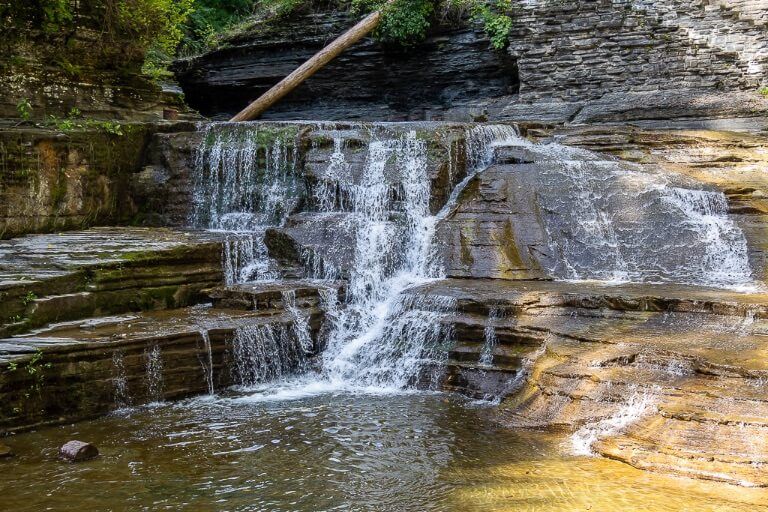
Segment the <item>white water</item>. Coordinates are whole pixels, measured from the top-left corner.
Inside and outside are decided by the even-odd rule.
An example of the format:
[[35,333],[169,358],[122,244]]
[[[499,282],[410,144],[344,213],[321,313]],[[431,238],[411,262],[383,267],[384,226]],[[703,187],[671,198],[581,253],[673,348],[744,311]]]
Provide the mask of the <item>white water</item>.
[[273,280],[278,277],[268,257],[263,234],[269,226],[281,226],[296,207],[300,196],[297,172],[297,151],[294,138],[297,130],[289,127],[271,128],[248,124],[210,123],[201,129],[203,139],[195,154],[193,208],[190,221],[193,226],[227,233],[222,258],[226,284],[260,280]]
[[209,333],[207,328],[201,327],[199,330],[203,344],[203,348],[202,353],[198,355],[206,379],[209,395],[215,395],[214,376],[214,369],[212,349]]
[[294,333],[294,329],[290,326],[282,323],[273,323],[264,325],[245,325],[237,328],[233,342],[233,351],[236,367],[237,379],[241,386],[251,387],[277,380],[299,373],[306,369],[307,361],[307,356],[301,341]]
[[323,379],[341,385],[403,389],[425,379],[421,369],[437,364],[446,352],[451,336],[441,319],[454,310],[455,300],[445,297],[418,297],[402,293],[409,288],[443,276],[434,248],[435,226],[472,175],[491,162],[494,144],[509,139],[520,139],[513,127],[500,125],[475,127],[467,135],[467,153],[470,176],[455,187],[447,206],[434,216],[430,211],[431,185],[429,174],[426,142],[418,138],[414,131],[399,134],[385,131],[372,132],[360,181],[354,182],[344,157],[343,144],[337,140],[324,184],[316,191],[318,204],[328,212],[337,209],[350,209],[355,236],[353,264],[347,287],[346,304],[334,320],[323,356]]
[[115,350],[112,357],[113,365],[113,375],[114,401],[117,407],[120,408],[128,407],[132,402],[129,390],[124,358],[124,353],[120,350]]
[[599,154],[558,144],[535,144],[524,140],[521,146],[543,156],[540,169],[532,170],[533,179],[527,185],[534,187],[548,239],[549,260],[543,263],[556,278],[575,280],[597,280],[619,282],[668,282],[748,290],[756,287],[749,264],[747,242],[743,232],[729,215],[727,199],[722,192],[703,189],[701,184],[680,176],[611,159]]
[[146,372],[145,376],[147,389],[147,395],[151,402],[162,402],[164,398],[163,363],[161,350],[158,343],[145,352],[146,366]]
[[489,310],[484,329],[484,343],[479,360],[479,364],[483,366],[489,366],[493,364],[494,351],[498,342],[498,339],[496,333],[496,321],[500,316],[500,309],[497,307],[491,307]]
[[[481,125],[466,130],[467,175],[457,184],[460,170],[452,159],[449,164],[452,193],[438,213],[430,210],[431,183],[427,142],[402,125],[375,124],[342,130],[322,126],[333,138],[333,150],[325,169],[314,171],[317,179],[310,191],[315,218],[337,218],[340,230],[351,232],[352,242],[334,249],[352,256],[343,303],[328,300],[321,374],[304,377],[287,385],[294,390],[365,389],[393,390],[406,388],[424,380],[424,369],[439,364],[452,335],[442,321],[456,306],[449,297],[416,298],[402,292],[444,275],[435,238],[435,226],[455,209],[456,199],[475,174],[491,164],[496,146],[519,146],[545,157],[535,181],[550,252],[545,265],[554,276],[565,279],[593,279],[613,281],[665,281],[735,287],[751,283],[744,235],[728,216],[725,196],[716,192],[685,187],[663,175],[645,172],[587,151],[554,144],[533,144],[521,138],[511,125]],[[283,138],[261,138],[258,125],[209,125],[197,159],[194,225],[231,233],[223,255],[228,283],[277,278],[262,242],[265,226],[281,226],[300,203],[297,146]],[[292,297],[283,296],[292,321],[291,328],[257,326],[238,330],[235,353],[242,384],[249,386],[283,378],[305,365],[312,339],[305,318]],[[301,255],[310,277],[326,280],[337,279],[342,271],[307,248]],[[364,164],[348,161],[347,134],[367,131]],[[490,324],[486,340],[492,354],[495,335]]]
[[631,393],[624,404],[619,407],[612,416],[592,424],[585,425],[574,433],[571,437],[572,450],[575,455],[593,455],[593,445],[599,440],[617,434],[652,412],[655,408],[659,389],[655,388],[649,389],[635,387],[630,389]]

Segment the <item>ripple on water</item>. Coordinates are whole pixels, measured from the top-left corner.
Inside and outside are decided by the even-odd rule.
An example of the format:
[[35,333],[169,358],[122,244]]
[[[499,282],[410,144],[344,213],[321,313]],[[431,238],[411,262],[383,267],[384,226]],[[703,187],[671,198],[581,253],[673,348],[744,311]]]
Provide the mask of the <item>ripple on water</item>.
[[[766,491],[659,476],[604,459],[568,456],[559,451],[563,440],[535,432],[514,432],[498,427],[493,421],[494,410],[443,394],[378,394],[330,388],[287,400],[254,400],[264,389],[230,397],[195,399],[180,403],[127,410],[105,418],[16,436],[10,440],[19,457],[5,462],[0,483],[4,506],[9,510],[66,510],[75,502],[81,511],[124,510],[245,510],[266,511],[375,510],[379,511],[561,510],[762,510],[758,504],[768,502]],[[56,447],[74,437],[97,443],[102,454],[98,460],[78,466],[56,462]]]

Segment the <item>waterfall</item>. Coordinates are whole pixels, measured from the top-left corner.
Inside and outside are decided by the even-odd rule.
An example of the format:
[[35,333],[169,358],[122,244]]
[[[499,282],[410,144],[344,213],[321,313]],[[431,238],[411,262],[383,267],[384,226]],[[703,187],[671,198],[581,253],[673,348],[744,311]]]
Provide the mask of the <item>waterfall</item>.
[[484,329],[484,343],[479,360],[479,364],[483,366],[491,366],[493,363],[494,351],[498,342],[496,331],[496,321],[500,316],[500,308],[494,306],[489,309],[488,315]]
[[443,276],[434,246],[435,225],[456,200],[460,191],[473,175],[491,162],[495,146],[505,140],[518,140],[519,136],[513,127],[503,125],[476,126],[467,131],[466,144],[468,175],[462,183],[456,184],[446,206],[436,216],[430,213],[431,186],[427,168],[428,160],[426,143],[413,132],[390,132],[380,126],[372,131],[364,166],[359,181],[355,182],[344,159],[342,144],[335,139],[333,156],[324,177],[326,182],[317,192],[317,204],[327,212],[349,209],[355,235],[353,263],[348,283],[345,308],[338,313],[328,336],[328,344],[323,356],[323,376],[331,381],[370,387],[400,388],[415,384],[422,368],[442,358],[450,334],[440,320],[456,307],[453,299],[440,297],[420,298],[401,294],[408,288]]
[[128,407],[131,403],[131,399],[129,390],[126,370],[125,366],[124,353],[120,350],[116,350],[113,354],[112,360],[113,364],[113,381],[115,405],[119,408]]
[[[518,177],[538,202],[543,235],[541,266],[557,279],[674,282],[737,287],[751,282],[745,237],[728,215],[726,196],[690,181],[609,159],[596,153],[555,144],[535,144],[521,138],[514,127],[506,125],[470,125],[464,128],[466,172],[462,174],[453,145],[443,146],[448,155],[448,197],[435,214],[431,152],[435,150],[412,124],[317,125],[313,148],[325,152],[324,165],[308,168],[298,149],[302,124],[280,123],[241,124],[213,123],[202,130],[203,141],[196,152],[194,206],[191,222],[194,226],[228,233],[222,256],[227,284],[279,278],[263,241],[266,228],[284,226],[301,205],[307,214],[290,222],[321,229],[329,223],[347,236],[327,261],[309,245],[298,249],[307,276],[328,282],[348,273],[342,303],[323,299],[326,318],[321,330],[322,344],[313,341],[307,317],[289,291],[282,295],[290,323],[280,326],[254,326],[238,329],[234,344],[241,384],[248,385],[269,381],[307,367],[307,357],[318,345],[323,345],[321,380],[346,386],[402,388],[418,382],[422,369],[442,360],[441,351],[451,334],[442,321],[455,307],[453,300],[443,297],[416,300],[405,292],[410,288],[445,276],[435,237],[436,225],[456,209],[459,195],[478,173],[493,163],[497,146],[515,146],[525,149],[537,161]],[[494,318],[490,318],[481,363],[491,362],[495,341]]]
[[215,395],[214,378],[214,366],[211,342],[208,329],[200,326],[199,331],[203,344],[203,354],[198,354],[207,384],[209,395]]
[[237,328],[233,341],[233,352],[238,380],[240,385],[249,387],[279,379],[305,370],[307,366],[307,356],[301,341],[295,334],[294,329],[288,324],[270,324],[244,325]]
[[301,181],[297,167],[298,153],[296,146],[297,126],[261,126],[248,123],[208,123],[201,128],[202,140],[196,151],[193,171],[194,179],[193,205],[190,222],[194,227],[226,232],[222,260],[226,284],[256,280],[271,280],[277,278],[268,257],[264,241],[264,231],[271,226],[280,226],[299,203],[301,192]]
[[556,278],[578,280],[600,280],[622,282],[665,282],[731,288],[750,288],[755,286],[749,263],[746,239],[741,229],[728,215],[728,202],[723,192],[703,189],[699,183],[677,175],[609,159],[599,154],[555,144],[535,144],[524,141],[523,146],[543,157],[527,178],[527,185],[535,194],[540,207],[547,238],[549,259],[543,263]]

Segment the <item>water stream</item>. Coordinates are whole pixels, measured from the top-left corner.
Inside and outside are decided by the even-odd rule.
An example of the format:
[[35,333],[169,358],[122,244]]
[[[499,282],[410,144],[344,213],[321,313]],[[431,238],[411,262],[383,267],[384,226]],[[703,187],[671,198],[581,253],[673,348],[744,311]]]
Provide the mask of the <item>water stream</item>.
[[[333,389],[401,389],[424,384],[422,370],[439,364],[452,338],[441,319],[453,311],[454,302],[441,296],[416,300],[402,293],[410,287],[444,277],[435,226],[453,212],[460,193],[475,176],[493,163],[496,147],[507,146],[529,150],[541,163],[521,177],[540,203],[549,252],[542,264],[554,278],[577,280],[672,282],[746,288],[753,283],[743,233],[727,215],[727,203],[722,193],[706,190],[682,179],[633,167],[591,152],[555,144],[534,144],[520,137],[510,125],[468,125],[463,128],[465,170],[458,169],[454,146],[446,146],[450,193],[434,212],[428,141],[417,133],[420,125],[399,124],[269,123],[241,124],[215,123],[206,125],[196,161],[194,225],[228,232],[223,258],[228,283],[279,278],[264,246],[264,229],[285,225],[290,216],[311,205],[310,223],[331,219],[339,231],[350,234],[333,248],[349,260],[345,297],[325,320],[321,373],[311,375],[295,385]],[[282,333],[264,332],[261,327],[238,335],[239,372],[245,384],[263,383],[266,377],[284,377],[289,366],[282,356],[275,358],[275,370],[265,370],[268,358],[253,356],[259,350],[277,350]],[[322,168],[312,167],[313,185],[306,186],[298,133],[307,126],[334,141]],[[292,321],[290,353],[309,354],[312,341],[307,321],[289,294],[283,298]],[[305,247],[301,254],[308,277],[325,282],[342,276],[342,269]],[[494,343],[493,318],[489,318],[481,364],[489,364]],[[364,141],[363,158],[349,156]],[[255,350],[253,339],[270,347]]]

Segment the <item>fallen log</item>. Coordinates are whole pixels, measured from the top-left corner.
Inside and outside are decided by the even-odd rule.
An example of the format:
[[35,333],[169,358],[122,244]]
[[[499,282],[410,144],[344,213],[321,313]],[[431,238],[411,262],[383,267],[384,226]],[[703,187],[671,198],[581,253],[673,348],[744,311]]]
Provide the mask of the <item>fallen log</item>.
[[[247,121],[257,118],[265,111],[339,55],[345,50],[367,35],[378,26],[382,17],[383,9],[379,9],[369,15],[325,47],[273,87],[231,119],[232,122]],[[392,3],[396,0],[388,0],[387,5]]]

